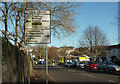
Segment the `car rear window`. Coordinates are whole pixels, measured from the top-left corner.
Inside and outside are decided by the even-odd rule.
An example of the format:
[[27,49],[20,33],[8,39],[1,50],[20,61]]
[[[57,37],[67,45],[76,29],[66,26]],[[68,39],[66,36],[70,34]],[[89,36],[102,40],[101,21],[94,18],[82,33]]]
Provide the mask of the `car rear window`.
[[97,64],[94,62],[90,62],[90,64]]
[[116,65],[113,63],[109,63],[109,65]]
[[86,62],[80,62],[80,64],[84,64]]

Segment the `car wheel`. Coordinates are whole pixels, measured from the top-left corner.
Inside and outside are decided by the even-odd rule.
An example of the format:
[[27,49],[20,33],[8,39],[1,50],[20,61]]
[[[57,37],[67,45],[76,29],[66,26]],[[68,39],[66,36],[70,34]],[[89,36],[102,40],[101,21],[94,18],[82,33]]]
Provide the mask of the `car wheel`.
[[107,68],[106,71],[109,72],[111,71]]
[[100,71],[100,68],[97,68],[97,71]]
[[86,69],[85,65],[84,68],[85,69]]
[[117,69],[113,69],[113,72],[117,71],[115,70]]

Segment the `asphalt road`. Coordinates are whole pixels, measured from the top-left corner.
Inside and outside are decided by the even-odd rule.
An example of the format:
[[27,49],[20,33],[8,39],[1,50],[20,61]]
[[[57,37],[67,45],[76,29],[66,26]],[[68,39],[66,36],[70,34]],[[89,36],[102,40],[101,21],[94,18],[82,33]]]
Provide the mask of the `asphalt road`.
[[[120,73],[114,73],[100,72],[94,71],[82,70],[79,68],[71,68],[58,65],[53,66],[51,65],[50,64],[48,69],[50,70],[48,70],[49,76],[52,80],[54,83],[69,83],[67,84],[72,83],[72,84],[77,83],[88,83],[86,84],[90,83],[95,84],[93,83],[97,84],[95,83],[110,84],[118,84],[118,83],[120,84]],[[45,71],[45,66],[37,65],[36,68],[37,70],[44,69]]]
[[99,82],[107,84],[105,83],[118,83],[120,84],[120,74],[118,73],[114,73],[100,72],[94,71],[82,70],[78,68],[74,69],[76,68],[70,68],[56,65],[56,66],[53,67],[55,68],[49,68],[49,74],[54,82],[59,82],[57,83],[61,82],[66,83],[66,82],[71,83],[71,82],[75,83],[73,82],[84,83],[82,82],[86,83],[90,83],[88,82],[95,83],[101,83]]

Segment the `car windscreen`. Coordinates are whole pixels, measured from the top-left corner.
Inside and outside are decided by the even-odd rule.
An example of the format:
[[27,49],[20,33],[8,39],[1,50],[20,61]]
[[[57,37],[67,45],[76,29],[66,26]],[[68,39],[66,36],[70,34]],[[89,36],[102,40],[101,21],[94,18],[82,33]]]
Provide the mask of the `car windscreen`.
[[67,62],[67,64],[71,64],[71,62]]
[[86,65],[88,62],[85,62]]
[[109,65],[116,65],[113,63],[109,63]]

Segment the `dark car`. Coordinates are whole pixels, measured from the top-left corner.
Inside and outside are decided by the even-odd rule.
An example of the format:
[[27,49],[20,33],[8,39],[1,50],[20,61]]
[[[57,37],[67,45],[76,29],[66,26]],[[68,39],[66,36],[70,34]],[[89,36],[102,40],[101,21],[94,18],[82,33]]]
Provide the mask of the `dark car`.
[[113,64],[115,63],[109,62],[111,63],[105,62],[100,62],[99,64],[98,62],[97,69],[98,71],[102,71],[100,70],[109,72],[112,71],[120,71],[120,66]]
[[56,64],[59,65],[63,65],[63,63],[59,62],[61,63]]
[[84,68],[85,62],[83,61],[79,62],[77,62],[77,68],[85,69]]
[[72,63],[70,67],[77,68],[77,61],[76,61],[72,62]]

